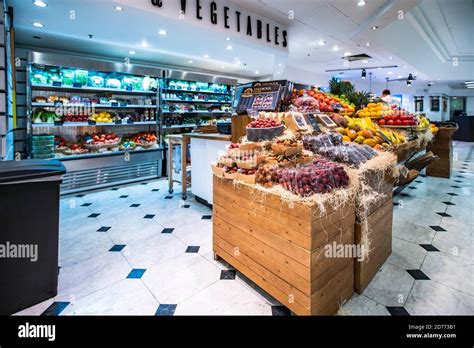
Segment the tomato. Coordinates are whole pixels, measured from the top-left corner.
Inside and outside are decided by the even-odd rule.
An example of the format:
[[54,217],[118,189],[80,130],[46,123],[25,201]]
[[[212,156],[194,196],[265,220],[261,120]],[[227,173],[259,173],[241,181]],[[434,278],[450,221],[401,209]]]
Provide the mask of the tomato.
[[391,119],[387,121],[387,125],[394,125],[394,121]]
[[402,125],[402,120],[398,119],[395,121],[394,120],[394,124],[397,125]]
[[378,124],[379,122],[379,125],[385,125],[386,124],[386,120],[384,119],[380,119],[382,120],[379,120]]

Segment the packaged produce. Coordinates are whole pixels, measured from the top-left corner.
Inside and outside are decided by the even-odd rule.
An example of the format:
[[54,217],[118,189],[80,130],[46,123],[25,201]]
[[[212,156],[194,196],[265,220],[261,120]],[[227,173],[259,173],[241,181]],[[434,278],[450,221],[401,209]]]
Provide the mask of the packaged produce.
[[91,87],[100,88],[104,87],[105,83],[105,81],[103,77],[98,75],[94,75],[89,77],[89,86]]
[[305,149],[313,152],[317,154],[319,148],[327,147],[338,146],[343,144],[342,135],[337,133],[330,133],[326,134],[322,134],[314,136],[315,135],[307,135],[303,137],[303,145]]
[[122,88],[122,84],[119,79],[113,78],[108,78],[106,84],[106,86],[107,88],[120,89]]
[[62,84],[65,86],[73,86],[75,79],[75,70],[69,69],[62,69]]
[[32,117],[33,123],[53,123],[57,120],[59,120],[59,118],[56,114],[55,112],[46,110],[47,109],[38,108],[33,112]]
[[53,84],[54,82],[58,82],[62,83],[62,79],[61,72],[59,68],[53,68],[51,67],[46,70],[47,72],[48,84]]
[[274,186],[274,184],[278,182],[279,180],[278,170],[278,166],[268,165],[264,165],[266,166],[262,166],[257,170],[256,175],[256,183],[267,188],[270,188]]
[[34,85],[44,85],[48,83],[48,78],[47,73],[44,68],[33,66],[32,69],[31,79],[31,83]]
[[83,86],[87,86],[89,80],[88,77],[89,73],[87,70],[83,70],[79,69],[74,71],[76,72],[75,73],[74,82]]
[[33,98],[33,102],[38,103],[45,103],[47,102],[47,98],[46,97],[38,96]]
[[238,180],[252,185],[256,183],[256,173],[257,169],[256,168],[248,169],[243,168],[239,168],[237,171],[236,179]]
[[296,156],[302,153],[303,149],[303,145],[300,144],[296,139],[292,138],[288,139],[280,139],[275,141],[271,146],[273,153],[277,155],[284,155],[285,157],[289,157]]
[[349,182],[349,178],[343,167],[341,165],[322,159],[316,159],[313,164],[307,166],[296,168],[286,168],[278,171],[279,180],[278,182],[286,189],[302,197],[306,197],[321,193],[326,193],[338,188],[347,186]]
[[319,112],[319,104],[318,100],[313,97],[309,96],[305,94],[305,95],[298,97],[293,100],[293,104],[295,111],[302,112]]
[[346,144],[343,146],[337,146],[321,147],[317,149],[317,153],[333,161],[344,163],[355,167],[359,167],[359,166],[377,155],[376,151],[367,145],[360,145]]

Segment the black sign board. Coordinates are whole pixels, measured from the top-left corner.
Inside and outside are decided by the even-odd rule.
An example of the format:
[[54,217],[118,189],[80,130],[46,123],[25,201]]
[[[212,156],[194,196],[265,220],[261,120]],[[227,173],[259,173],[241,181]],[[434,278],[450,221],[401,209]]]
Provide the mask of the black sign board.
[[245,114],[250,109],[258,111],[278,111],[281,99],[281,96],[287,84],[287,80],[276,81],[256,82],[242,91],[236,110],[237,114]]
[[62,82],[57,81],[53,81],[52,86],[55,87],[60,87],[62,86]]

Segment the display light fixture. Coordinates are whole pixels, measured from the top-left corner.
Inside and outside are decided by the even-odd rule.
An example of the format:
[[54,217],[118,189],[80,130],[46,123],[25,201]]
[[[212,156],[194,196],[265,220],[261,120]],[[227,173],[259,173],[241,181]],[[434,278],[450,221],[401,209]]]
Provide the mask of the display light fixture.
[[361,78],[364,79],[365,79],[367,74],[365,69],[362,69],[362,71]]

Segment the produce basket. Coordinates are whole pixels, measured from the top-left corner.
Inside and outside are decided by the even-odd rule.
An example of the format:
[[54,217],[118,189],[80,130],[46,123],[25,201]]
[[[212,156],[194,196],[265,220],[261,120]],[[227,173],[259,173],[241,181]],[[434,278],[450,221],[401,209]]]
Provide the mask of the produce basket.
[[262,141],[271,140],[284,134],[284,126],[277,126],[279,127],[261,128],[246,128],[246,131],[247,139],[252,142],[257,142]]
[[136,144],[137,146],[148,149],[149,148],[151,148],[156,145],[156,142],[140,142]]
[[65,155],[69,156],[76,155],[80,155],[84,154],[89,153],[89,150],[87,149],[80,149],[74,150],[67,148],[62,151]]
[[120,140],[117,141],[112,143],[104,144],[91,144],[87,143],[83,145],[88,149],[91,150],[107,149],[112,148],[119,146],[120,142]]

